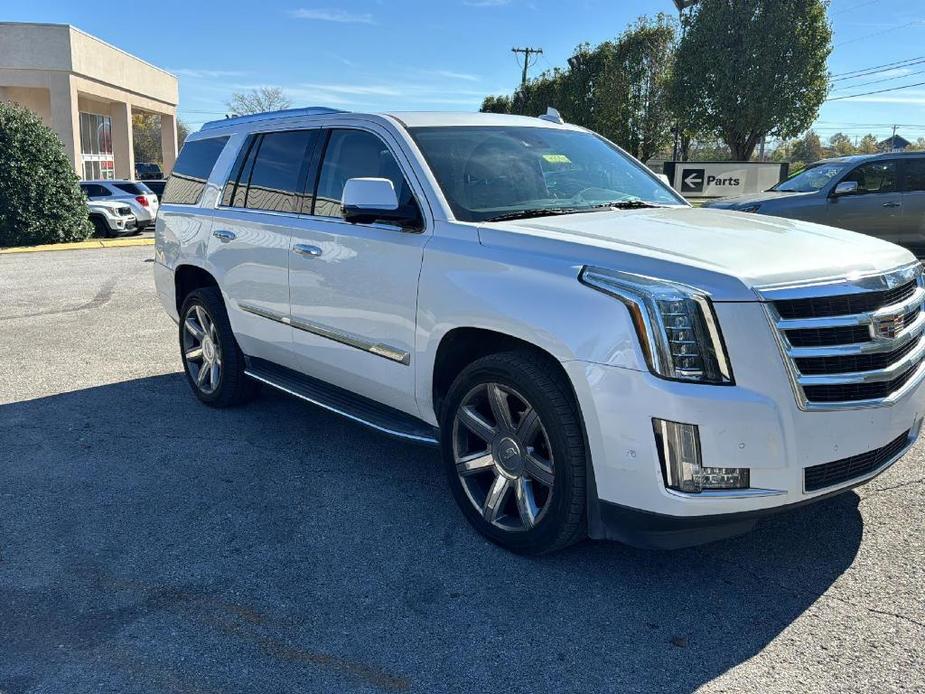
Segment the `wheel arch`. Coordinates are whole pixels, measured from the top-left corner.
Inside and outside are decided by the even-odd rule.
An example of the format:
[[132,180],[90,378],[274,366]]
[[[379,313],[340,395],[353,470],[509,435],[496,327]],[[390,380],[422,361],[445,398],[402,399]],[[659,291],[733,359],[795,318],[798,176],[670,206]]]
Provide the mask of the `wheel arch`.
[[175,298],[177,312],[179,313],[186,297],[194,290],[205,287],[214,287],[219,288],[218,282],[212,273],[202,267],[190,264],[180,264],[174,270]]

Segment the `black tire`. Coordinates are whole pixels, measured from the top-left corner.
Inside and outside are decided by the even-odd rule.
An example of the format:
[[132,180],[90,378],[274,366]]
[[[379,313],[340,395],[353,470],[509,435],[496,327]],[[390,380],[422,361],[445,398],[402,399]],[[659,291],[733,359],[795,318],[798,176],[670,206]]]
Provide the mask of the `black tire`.
[[[493,542],[509,550],[523,554],[543,554],[561,549],[586,537],[586,490],[587,454],[579,411],[572,390],[558,364],[528,349],[494,354],[478,359],[463,370],[450,387],[441,416],[441,446],[445,467],[452,492],[464,515],[477,530]],[[467,476],[465,484],[457,469],[457,452],[472,440],[472,432],[456,419],[465,400],[468,408],[484,385],[487,395],[492,387],[496,383],[508,403],[521,403],[532,407],[539,416],[554,475],[549,488],[533,487],[549,495],[534,525],[526,522],[518,504],[516,485],[504,494],[505,504],[515,503],[514,511],[505,516],[513,525],[515,511],[523,524],[522,528],[506,529],[486,520],[472,494],[473,486],[490,487],[500,478],[498,466],[507,453],[496,447],[509,439],[498,433],[488,448],[497,464],[494,468],[485,468],[483,481]],[[512,408],[513,430],[518,428],[516,419],[524,420],[524,414],[517,415]],[[484,436],[475,438],[477,449],[486,440]],[[518,450],[527,451],[530,445],[520,441]],[[493,431],[501,432],[496,420]],[[470,457],[480,454],[469,452]]]
[[106,222],[98,217],[90,217],[95,230],[94,235],[105,239],[111,235],[111,231]]
[[[191,388],[198,399],[207,405],[218,408],[234,407],[252,400],[259,391],[259,384],[245,375],[245,360],[232,331],[221,293],[216,287],[205,287],[194,290],[185,298],[180,313],[179,342],[184,369]],[[204,362],[200,359],[187,358],[191,345],[185,343],[193,337],[187,326],[187,321],[192,320],[196,326],[200,326],[199,311],[204,311],[215,330],[209,331],[211,341],[214,346],[213,354],[217,354],[220,361],[219,375],[213,387],[207,390],[207,386],[199,384],[197,377]]]

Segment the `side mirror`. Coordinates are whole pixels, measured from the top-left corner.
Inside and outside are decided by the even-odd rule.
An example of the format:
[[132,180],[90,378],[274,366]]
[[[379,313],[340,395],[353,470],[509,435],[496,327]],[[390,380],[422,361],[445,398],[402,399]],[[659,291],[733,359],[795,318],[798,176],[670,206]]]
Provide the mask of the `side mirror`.
[[403,226],[411,224],[415,221],[406,209],[400,209],[399,202],[392,181],[384,178],[352,178],[347,181],[344,187],[342,197],[342,207],[346,221],[351,223],[368,224],[378,221],[392,222]]
[[837,184],[833,192],[833,196],[840,196],[856,194],[858,191],[858,183],[855,181],[842,181]]

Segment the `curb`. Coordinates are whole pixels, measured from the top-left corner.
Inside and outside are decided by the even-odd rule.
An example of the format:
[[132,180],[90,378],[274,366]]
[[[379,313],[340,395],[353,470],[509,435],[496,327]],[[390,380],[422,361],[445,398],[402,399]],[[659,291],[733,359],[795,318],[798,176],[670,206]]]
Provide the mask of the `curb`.
[[72,243],[50,244],[22,247],[0,248],[0,255],[53,251],[76,250],[89,250],[93,249],[135,246],[149,246],[154,245],[154,238],[118,238],[116,239],[96,239]]

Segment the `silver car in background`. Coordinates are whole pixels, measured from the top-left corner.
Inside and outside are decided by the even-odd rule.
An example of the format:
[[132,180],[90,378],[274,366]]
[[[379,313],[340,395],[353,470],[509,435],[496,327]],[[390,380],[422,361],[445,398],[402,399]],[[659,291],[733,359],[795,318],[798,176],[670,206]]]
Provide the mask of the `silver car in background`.
[[710,201],[704,207],[728,209],[798,219],[842,228],[872,235],[908,248],[919,258],[925,257],[925,152],[885,153],[834,158],[817,161],[765,192]]

